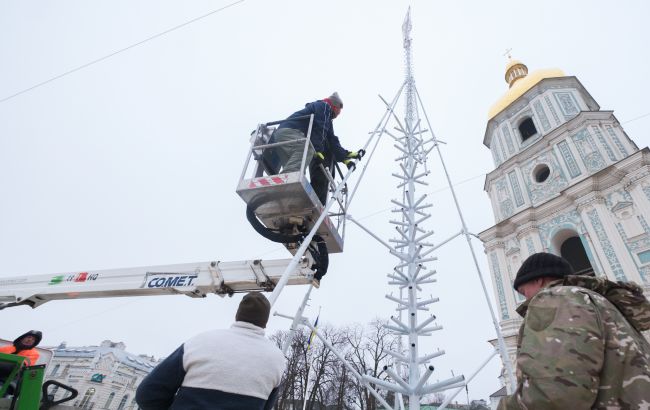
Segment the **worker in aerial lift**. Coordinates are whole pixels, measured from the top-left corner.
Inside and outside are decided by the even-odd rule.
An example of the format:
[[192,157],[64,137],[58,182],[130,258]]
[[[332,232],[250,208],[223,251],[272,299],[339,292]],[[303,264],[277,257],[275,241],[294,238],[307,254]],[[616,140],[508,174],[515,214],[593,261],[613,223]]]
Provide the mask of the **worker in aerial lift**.
[[0,347],[0,353],[13,354],[25,357],[27,359],[26,364],[31,365],[35,365],[40,355],[36,348],[36,347],[40,342],[42,338],[42,332],[33,330],[31,330],[18,337],[13,341],[13,344]]
[[230,328],[207,331],[192,338],[186,342],[154,368],[150,374],[143,379],[136,392],[136,401],[142,410],[177,409],[201,409],[224,410],[238,409],[257,410],[271,410],[276,402],[282,376],[286,365],[286,360],[281,350],[271,341],[264,336],[264,330],[268,321],[271,305],[261,292],[250,292],[244,296],[237,310],[234,323]]
[[295,172],[300,170],[304,147],[304,143],[296,140],[304,139],[308,132],[309,118],[296,118],[314,114],[310,140],[315,152],[310,147],[307,154],[306,162],[309,166],[312,187],[323,206],[326,202],[328,190],[328,180],[320,168],[321,164],[327,166],[333,161],[342,162],[349,168],[354,166],[354,159],[360,159],[363,154],[363,149],[356,152],[348,151],[341,146],[339,139],[334,133],[332,120],[338,117],[343,107],[343,103],[338,93],[334,91],[332,95],[322,100],[307,103],[303,109],[292,114],[285,120],[281,122],[273,134],[273,141],[278,142],[297,141],[275,148],[284,173]]
[[516,291],[525,296],[527,300],[516,309],[524,318],[517,341],[517,387],[514,394],[501,399],[498,410],[523,409],[641,409],[650,407],[650,345],[640,332],[650,329],[650,303],[639,286],[630,282],[612,282],[603,277],[573,275],[572,267],[564,258],[548,253],[536,253],[527,258],[518,271],[513,285]]

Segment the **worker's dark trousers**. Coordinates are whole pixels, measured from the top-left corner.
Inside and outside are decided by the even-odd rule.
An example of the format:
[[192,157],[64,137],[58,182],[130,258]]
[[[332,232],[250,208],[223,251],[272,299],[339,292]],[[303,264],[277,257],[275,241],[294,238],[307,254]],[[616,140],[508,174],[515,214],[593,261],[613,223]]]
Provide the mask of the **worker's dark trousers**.
[[328,186],[329,182],[326,176],[321,169],[317,161],[312,160],[309,167],[311,183],[312,187],[318,198],[323,205],[324,206],[327,200],[328,192]]

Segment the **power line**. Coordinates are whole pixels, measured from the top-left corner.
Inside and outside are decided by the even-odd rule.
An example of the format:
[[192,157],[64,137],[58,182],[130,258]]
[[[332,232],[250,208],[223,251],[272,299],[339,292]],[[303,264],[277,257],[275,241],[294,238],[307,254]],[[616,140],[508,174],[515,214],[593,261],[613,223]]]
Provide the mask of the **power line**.
[[56,76],[27,88],[16,93],[0,99],[0,103],[2,103],[42,86],[66,76],[112,57],[123,52],[141,45],[162,36],[217,13],[218,13],[237,4],[241,3],[246,0],[239,0],[208,13],[185,22],[133,44],[109,54],[79,66]]
[[622,124],[625,124],[645,117],[650,116],[650,112],[642,115],[629,120],[622,122]]
[[[360,220],[366,219],[379,214],[383,213],[392,209],[395,207],[388,207],[355,219]],[[484,176],[487,174],[483,174],[479,174],[452,184],[453,188],[458,186]],[[445,191],[450,189],[449,185],[440,188],[426,193],[427,194],[433,194]]]
[[116,310],[139,301],[140,299],[133,299],[123,303],[109,307],[106,309],[96,312],[94,312],[84,316],[75,318],[74,320],[61,324],[56,325],[56,327],[49,329],[44,332],[50,336],[55,333],[62,328],[69,326],[106,313]]

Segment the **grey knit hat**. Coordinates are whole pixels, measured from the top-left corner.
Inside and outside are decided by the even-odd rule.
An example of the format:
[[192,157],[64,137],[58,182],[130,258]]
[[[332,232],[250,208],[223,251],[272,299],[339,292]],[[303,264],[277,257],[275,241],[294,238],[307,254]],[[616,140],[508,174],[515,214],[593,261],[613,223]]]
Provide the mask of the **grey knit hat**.
[[343,103],[339,95],[338,96],[338,92],[335,92],[330,96],[327,98],[330,100],[333,105],[339,108],[343,108]]
[[568,275],[573,274],[573,269],[569,263],[562,257],[547,253],[536,253],[528,257],[522,264],[517,273],[512,287],[516,290],[520,286],[534,279],[545,277],[549,277],[561,279]]
[[236,315],[235,320],[240,321],[247,322],[262,328],[265,328],[268,321],[271,307],[270,303],[262,293],[258,292],[250,292],[244,296],[239,305]]

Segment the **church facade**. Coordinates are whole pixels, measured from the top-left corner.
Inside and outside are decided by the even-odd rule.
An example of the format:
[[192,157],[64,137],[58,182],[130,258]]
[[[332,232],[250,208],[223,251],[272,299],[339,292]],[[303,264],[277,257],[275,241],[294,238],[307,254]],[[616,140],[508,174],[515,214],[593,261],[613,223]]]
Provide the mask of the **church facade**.
[[511,60],[506,69],[505,78],[510,87],[506,94],[491,108],[483,142],[491,150],[495,167],[486,177],[484,190],[489,194],[496,224],[479,234],[487,256],[501,326],[510,354],[514,358],[516,346],[516,336],[521,320],[515,309],[525,299],[511,287],[518,268],[529,255],[538,252],[548,252],[565,257],[577,273],[591,273],[617,281],[635,281],[650,294],[650,150],[638,148],[622,127],[611,110],[603,110],[575,76],[567,76],[559,69],[540,70],[530,73],[522,62]]

